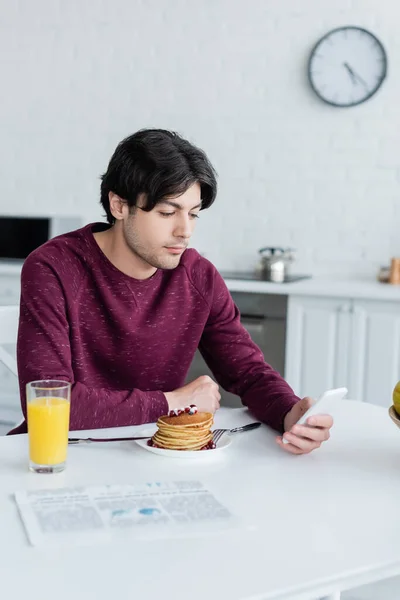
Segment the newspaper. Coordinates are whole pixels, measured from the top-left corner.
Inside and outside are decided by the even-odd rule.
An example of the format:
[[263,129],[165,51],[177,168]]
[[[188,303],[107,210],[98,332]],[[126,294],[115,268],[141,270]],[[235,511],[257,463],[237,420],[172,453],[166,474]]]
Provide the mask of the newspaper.
[[69,544],[77,545],[109,540],[114,536],[131,534],[135,539],[148,539],[179,536],[206,535],[237,526],[237,519],[200,481],[176,481],[174,482],[153,482],[135,485],[108,485],[89,487],[79,487],[22,492],[15,492],[16,502],[30,543],[34,546]]

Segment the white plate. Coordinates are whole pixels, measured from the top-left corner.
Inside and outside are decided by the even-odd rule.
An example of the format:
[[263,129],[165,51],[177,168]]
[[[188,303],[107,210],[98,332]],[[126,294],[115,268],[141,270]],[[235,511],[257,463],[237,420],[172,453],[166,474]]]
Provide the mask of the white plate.
[[[155,454],[171,458],[192,459],[207,458],[211,458],[221,451],[226,449],[231,444],[232,440],[230,436],[226,434],[224,434],[217,443],[215,449],[209,450],[190,451],[172,450],[158,448],[147,444],[148,440],[136,440],[136,444],[137,444],[144,449]],[[147,435],[147,432],[143,432],[143,435]],[[150,434],[153,435],[154,431]]]

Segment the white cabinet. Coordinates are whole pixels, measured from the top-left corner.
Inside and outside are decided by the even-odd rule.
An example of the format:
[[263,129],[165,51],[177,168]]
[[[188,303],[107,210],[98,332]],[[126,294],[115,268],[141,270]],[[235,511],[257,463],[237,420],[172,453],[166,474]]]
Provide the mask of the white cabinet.
[[353,328],[352,332],[350,386],[352,397],[386,407],[392,403],[392,392],[395,385],[400,379],[400,303],[363,300],[356,300],[353,304]]
[[6,275],[0,274],[0,305],[14,305],[19,304],[20,298],[20,275],[18,274]]
[[[0,363],[0,435],[4,434],[12,428],[16,424],[22,420],[22,414],[20,402],[20,397],[18,379],[3,363]],[[3,347],[7,352],[15,357],[16,349],[16,345],[5,344]]]
[[[5,434],[12,426],[21,421],[22,417],[18,380],[1,362],[0,364],[0,435]],[[4,274],[0,273],[0,305],[18,305],[20,298],[20,273],[10,274]],[[11,346],[9,345],[3,347],[11,354],[15,356],[16,344]]]
[[347,386],[350,398],[369,402],[387,407],[392,403],[391,396],[394,385],[400,380],[400,302],[359,300],[348,298],[336,298],[292,296],[289,300],[287,331],[285,378],[299,396],[310,395],[317,398],[327,388]]
[[343,298],[303,297],[290,297],[288,310],[285,375],[286,379],[298,395],[302,396],[309,395],[317,398],[325,389],[343,386],[348,379],[349,350],[351,331],[351,301]]

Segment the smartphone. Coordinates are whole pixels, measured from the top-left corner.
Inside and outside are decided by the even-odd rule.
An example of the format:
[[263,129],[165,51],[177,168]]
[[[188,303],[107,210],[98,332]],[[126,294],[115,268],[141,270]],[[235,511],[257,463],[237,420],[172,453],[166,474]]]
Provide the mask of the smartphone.
[[[344,387],[326,391],[306,412],[299,420],[296,424],[301,425],[306,424],[307,419],[312,416],[318,414],[329,414],[332,405],[338,401],[344,399],[348,392],[348,389]],[[283,439],[283,443],[289,443],[284,437]]]

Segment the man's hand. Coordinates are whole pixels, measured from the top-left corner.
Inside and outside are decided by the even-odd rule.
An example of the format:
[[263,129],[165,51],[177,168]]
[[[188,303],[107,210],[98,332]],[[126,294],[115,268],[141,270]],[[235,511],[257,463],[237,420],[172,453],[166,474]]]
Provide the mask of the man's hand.
[[277,436],[276,442],[286,451],[293,454],[306,454],[321,446],[322,442],[328,440],[330,436],[330,430],[333,424],[333,418],[329,415],[315,415],[310,417],[307,421],[307,425],[295,425],[301,417],[313,404],[313,400],[309,397],[305,397],[294,405],[284,418],[284,428],[285,432],[283,437],[290,443],[284,444],[281,436]]
[[212,380],[209,376],[205,375],[200,377],[183,387],[165,394],[170,410],[181,408],[194,404],[196,405],[199,411],[204,411],[214,413],[220,406],[220,401],[221,397],[217,383]]

